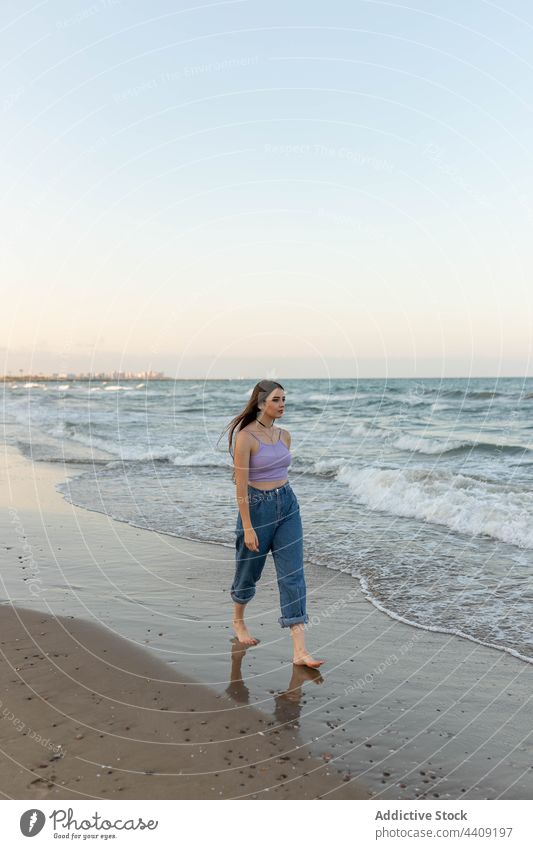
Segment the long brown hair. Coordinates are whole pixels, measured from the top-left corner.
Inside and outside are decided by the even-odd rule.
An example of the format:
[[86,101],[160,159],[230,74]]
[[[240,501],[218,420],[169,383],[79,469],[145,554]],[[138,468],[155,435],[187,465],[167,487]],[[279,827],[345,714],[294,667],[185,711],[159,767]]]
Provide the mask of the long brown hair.
[[[223,432],[228,431],[228,446],[232,461],[234,460],[233,439],[236,430],[240,431],[250,423],[256,420],[260,404],[276,387],[284,391],[283,386],[275,381],[265,379],[260,381],[256,384],[246,405],[242,411],[232,419]],[[235,476],[235,470],[233,465],[232,478],[233,483],[236,483]]]

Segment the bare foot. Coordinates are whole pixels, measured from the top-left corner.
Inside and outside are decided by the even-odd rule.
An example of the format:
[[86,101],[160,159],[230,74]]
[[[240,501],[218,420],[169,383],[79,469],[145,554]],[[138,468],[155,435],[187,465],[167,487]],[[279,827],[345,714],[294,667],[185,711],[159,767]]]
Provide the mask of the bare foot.
[[293,664],[300,666],[307,666],[313,668],[317,668],[325,662],[324,660],[315,660],[308,652],[304,652],[299,655],[295,655],[293,659]]
[[254,645],[258,643],[258,640],[250,634],[243,620],[237,620],[233,619],[232,622],[233,628],[238,640],[242,643],[246,645]]

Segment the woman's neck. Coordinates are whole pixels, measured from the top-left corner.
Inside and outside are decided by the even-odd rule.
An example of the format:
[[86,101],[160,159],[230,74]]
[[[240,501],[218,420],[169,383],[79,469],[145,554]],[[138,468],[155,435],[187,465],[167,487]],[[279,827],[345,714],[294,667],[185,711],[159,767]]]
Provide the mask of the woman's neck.
[[271,429],[275,419],[268,416],[264,417],[257,417],[256,421],[258,424],[260,429]]

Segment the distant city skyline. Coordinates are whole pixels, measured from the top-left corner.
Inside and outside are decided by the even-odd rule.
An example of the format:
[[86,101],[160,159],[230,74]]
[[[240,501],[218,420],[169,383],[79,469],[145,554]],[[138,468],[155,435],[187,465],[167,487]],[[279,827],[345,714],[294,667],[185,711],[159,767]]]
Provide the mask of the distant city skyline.
[[349,364],[337,364],[330,362],[332,369],[328,374],[309,374],[309,362],[304,360],[298,363],[287,363],[284,371],[281,361],[279,370],[274,368],[264,369],[260,361],[254,371],[253,362],[247,361],[245,368],[242,362],[223,363],[216,369],[208,368],[208,361],[205,369],[184,368],[175,373],[171,370],[111,370],[101,369],[90,371],[51,372],[44,370],[27,370],[21,369],[3,373],[2,379],[11,378],[17,379],[26,378],[113,380],[121,379],[134,380],[172,379],[197,380],[257,380],[268,378],[280,381],[294,379],[332,380],[337,379],[401,379],[492,378],[496,379],[505,377],[524,378],[529,377],[518,369],[504,373],[496,369],[497,363],[486,361],[484,372],[465,374],[460,371],[461,366],[459,362],[455,363],[455,373],[453,360],[448,362],[448,374],[439,373],[436,369],[440,365],[438,361],[426,363],[422,369],[419,363],[417,373],[407,373],[408,364],[404,364],[404,370],[398,362],[398,371],[392,367],[385,374],[378,374],[378,363],[359,363],[359,370],[350,370]]
[[128,371],[116,372],[73,372],[61,373],[57,372],[47,373],[42,371],[25,373],[23,369],[20,369],[18,374],[5,374],[2,379],[7,380],[37,379],[42,380],[109,380],[149,380],[166,379],[165,373],[152,371],[146,372],[132,372]]

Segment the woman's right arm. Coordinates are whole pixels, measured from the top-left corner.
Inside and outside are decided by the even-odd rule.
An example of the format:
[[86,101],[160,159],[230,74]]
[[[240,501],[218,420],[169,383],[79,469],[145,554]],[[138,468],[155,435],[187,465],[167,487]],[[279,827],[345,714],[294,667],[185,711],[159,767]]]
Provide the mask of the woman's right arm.
[[236,486],[236,497],[242,521],[243,529],[246,530],[252,528],[249,508],[248,495],[249,461],[251,450],[249,439],[243,432],[237,434],[235,446],[234,461],[234,467]]
[[234,460],[234,469],[236,485],[236,497],[242,521],[244,533],[244,543],[249,550],[254,551],[259,551],[259,544],[256,532],[252,526],[249,507],[248,492],[249,464],[251,449],[249,438],[245,433],[238,433],[236,438]]

